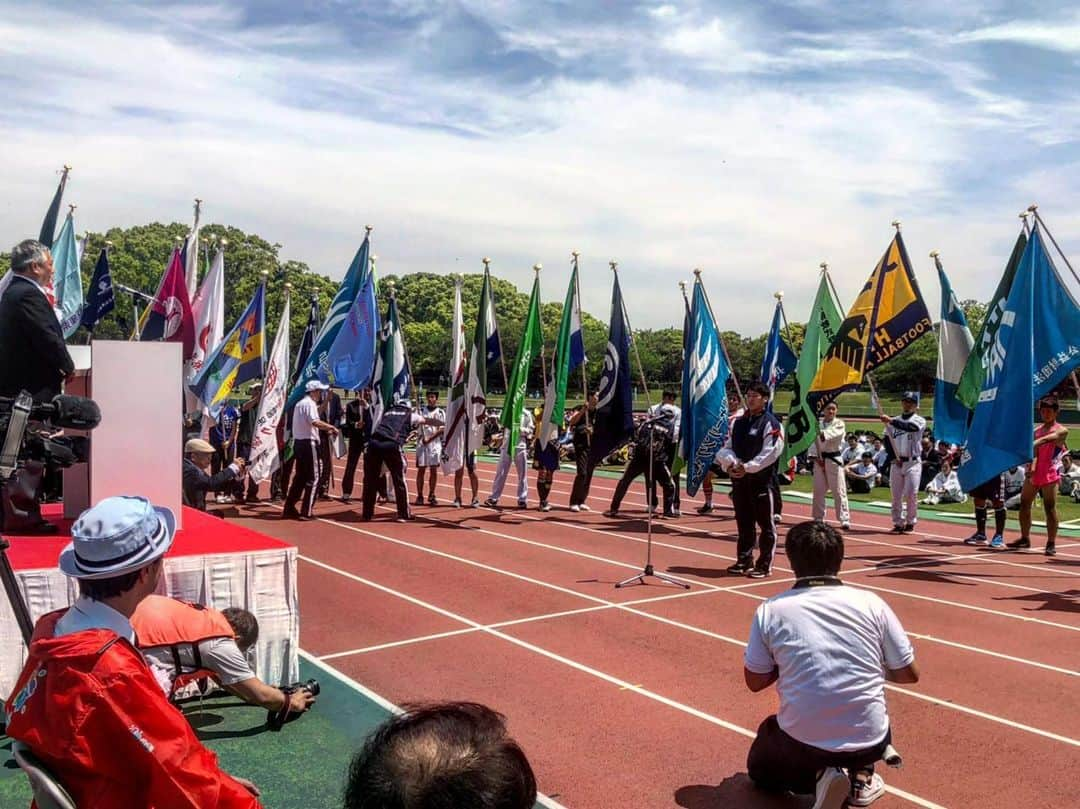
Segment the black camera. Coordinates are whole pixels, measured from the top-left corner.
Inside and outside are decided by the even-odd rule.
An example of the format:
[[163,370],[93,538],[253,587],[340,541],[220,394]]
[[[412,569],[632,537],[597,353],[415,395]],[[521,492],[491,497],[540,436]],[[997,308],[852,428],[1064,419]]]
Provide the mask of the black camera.
[[290,711],[290,696],[300,690],[305,691],[313,697],[317,697],[321,690],[319,682],[315,678],[311,678],[305,682],[292,684],[280,688],[286,698],[283,707],[278,711],[268,711],[267,724],[269,731],[280,731],[283,725],[297,718],[302,714]]

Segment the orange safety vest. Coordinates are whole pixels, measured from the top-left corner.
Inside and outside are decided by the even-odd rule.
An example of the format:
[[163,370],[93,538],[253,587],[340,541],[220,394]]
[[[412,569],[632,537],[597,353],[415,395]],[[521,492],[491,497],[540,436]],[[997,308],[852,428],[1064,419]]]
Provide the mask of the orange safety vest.
[[[204,605],[191,603],[159,595],[151,595],[140,602],[130,620],[136,633],[138,646],[142,650],[165,647],[171,650],[174,667],[173,691],[195,680],[207,677],[215,678],[215,673],[203,667],[198,645],[202,641],[217,638],[235,639],[235,632],[221,612]],[[196,669],[192,672],[183,672],[178,650],[185,645],[190,646]]]

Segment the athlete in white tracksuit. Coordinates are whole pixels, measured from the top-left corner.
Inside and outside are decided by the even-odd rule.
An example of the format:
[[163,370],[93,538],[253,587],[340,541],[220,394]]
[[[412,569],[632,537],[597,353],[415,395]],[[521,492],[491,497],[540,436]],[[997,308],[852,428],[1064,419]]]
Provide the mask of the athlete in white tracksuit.
[[518,507],[527,508],[528,487],[527,470],[527,446],[532,440],[535,429],[535,422],[529,410],[524,408],[521,415],[518,444],[513,450],[512,454],[508,446],[509,430],[505,432],[504,438],[490,496],[485,504],[493,507],[497,506],[505,485],[512,462],[516,468],[518,477],[517,494]]
[[850,528],[850,517],[845,473],[840,459],[846,432],[846,424],[836,416],[837,404],[829,403],[824,410],[823,418],[819,424],[819,432],[815,441],[808,450],[808,456],[812,461],[814,487],[813,492],[812,519],[824,522],[826,513],[826,494],[831,491],[833,495],[836,517],[842,528]]
[[925,419],[917,413],[918,405],[918,392],[905,392],[902,401],[903,413],[898,417],[892,418],[882,413],[879,418],[886,426],[884,431],[893,448],[894,459],[889,477],[892,500],[893,533],[900,533],[913,530],[918,520],[917,499],[922,470],[921,444],[926,425]]

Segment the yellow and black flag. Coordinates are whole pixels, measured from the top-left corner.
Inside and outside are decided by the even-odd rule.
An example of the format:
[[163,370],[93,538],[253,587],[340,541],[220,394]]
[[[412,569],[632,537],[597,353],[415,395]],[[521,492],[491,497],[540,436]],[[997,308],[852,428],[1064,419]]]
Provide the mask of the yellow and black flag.
[[860,385],[866,373],[895,356],[932,328],[928,310],[913,273],[901,235],[897,233],[863,288],[839,329],[820,366],[808,393],[807,399],[818,413],[839,395]]

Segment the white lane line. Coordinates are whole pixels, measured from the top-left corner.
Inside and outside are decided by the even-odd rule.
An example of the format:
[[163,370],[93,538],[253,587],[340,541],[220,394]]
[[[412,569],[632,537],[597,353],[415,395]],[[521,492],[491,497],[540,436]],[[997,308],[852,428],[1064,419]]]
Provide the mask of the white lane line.
[[[398,539],[323,518],[318,518],[322,521],[351,531],[469,565],[522,580],[588,600],[594,603],[610,604],[615,609],[633,614],[687,631],[745,648],[745,642],[740,639],[707,630],[696,626],[632,608],[594,596],[575,591],[472,560]],[[1024,725],[999,717],[1001,723],[1026,730],[1035,734],[1057,739],[1057,735],[1040,729]],[[959,707],[958,703],[926,697],[926,701],[948,707]],[[917,692],[906,691],[902,692],[917,698],[922,698]],[[763,599],[752,594],[738,593],[753,598]],[[896,690],[894,686],[886,684],[886,689]],[[992,714],[986,714],[984,718],[992,718]],[[622,567],[624,563],[613,563]],[[969,713],[975,709],[967,709]]]
[[[300,648],[297,653],[308,662],[345,685],[392,714],[399,715],[403,712],[401,708],[324,661]],[[563,805],[545,795],[538,793],[537,802],[549,809],[569,809]]]
[[[302,556],[305,560],[350,579],[367,585],[460,622],[534,653],[616,686],[621,690],[630,691],[677,710],[728,730],[749,739],[756,738],[755,732],[627,681],[523,640],[507,634],[411,596],[318,561]],[[903,793],[886,784],[886,790],[927,809],[945,809],[939,805],[909,793]]]

